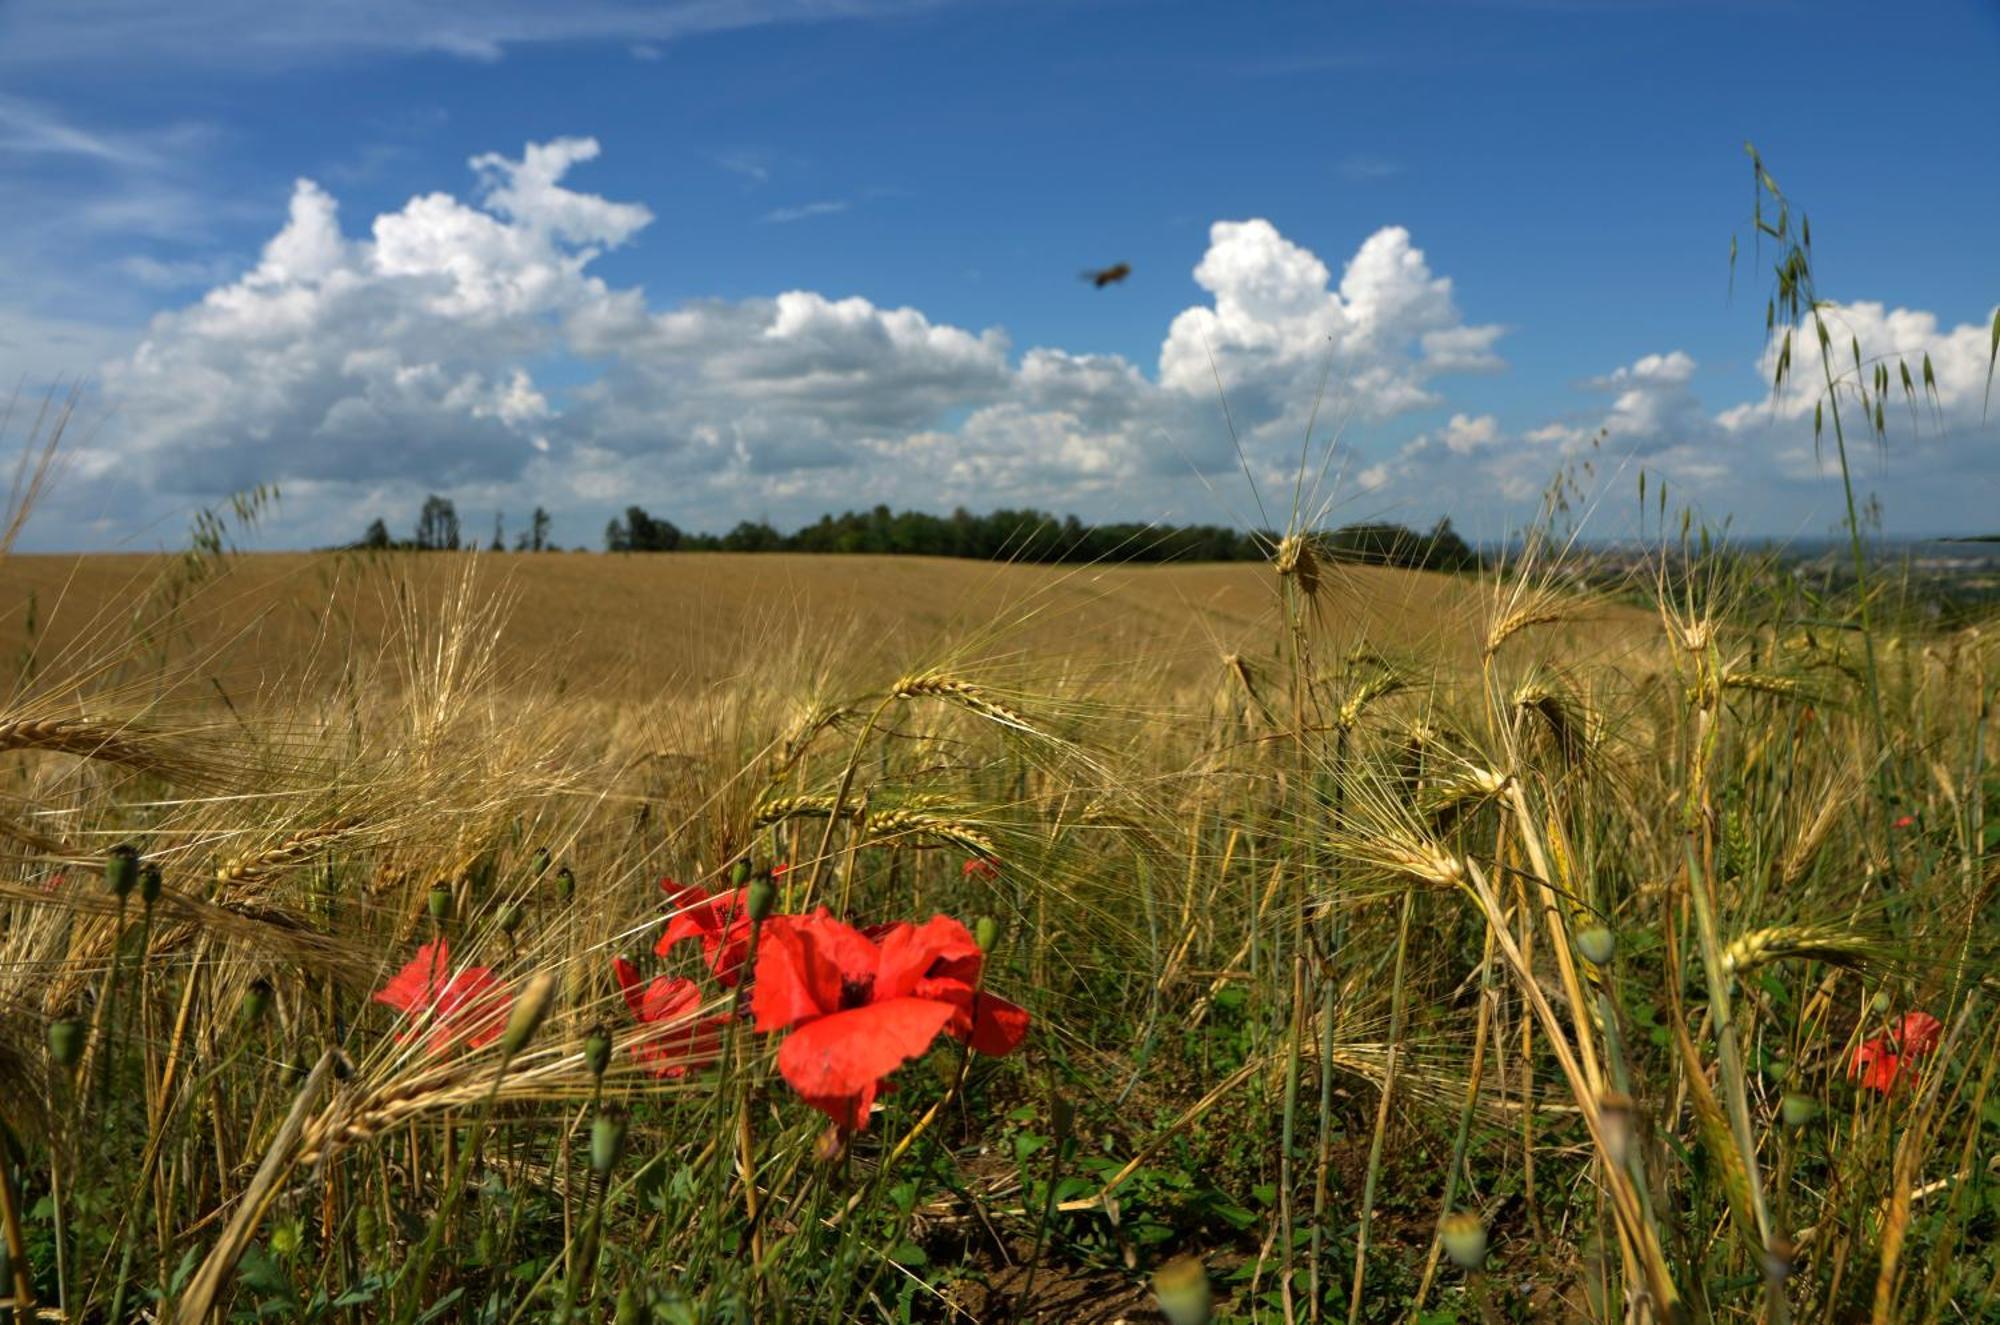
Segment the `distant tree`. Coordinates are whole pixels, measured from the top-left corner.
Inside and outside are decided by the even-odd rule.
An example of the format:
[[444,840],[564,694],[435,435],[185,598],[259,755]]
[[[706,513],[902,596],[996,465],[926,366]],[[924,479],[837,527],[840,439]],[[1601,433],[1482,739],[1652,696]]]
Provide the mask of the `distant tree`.
[[449,499],[433,494],[428,496],[421,510],[415,537],[415,547],[420,550],[458,550],[460,546],[460,527],[454,504]]
[[551,525],[551,518],[543,507],[536,505],[531,519],[530,551],[537,552],[552,550],[549,536]]
[[503,513],[496,511],[492,537],[488,550],[496,552],[503,551],[505,547],[504,536]]
[[615,517],[607,523],[605,534],[605,545],[607,552],[626,552],[631,550],[630,537],[626,525]]
[[384,521],[378,517],[369,524],[357,547],[369,550],[388,550],[393,544]]
[[670,521],[651,517],[642,507],[635,505],[627,508],[624,525],[625,544],[622,550],[637,551],[676,551],[682,546],[683,532]]

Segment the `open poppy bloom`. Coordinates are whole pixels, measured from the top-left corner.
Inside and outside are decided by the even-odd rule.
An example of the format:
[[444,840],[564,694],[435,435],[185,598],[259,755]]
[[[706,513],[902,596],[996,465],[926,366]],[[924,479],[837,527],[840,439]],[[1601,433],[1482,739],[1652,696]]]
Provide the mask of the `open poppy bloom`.
[[[442,1053],[461,1041],[476,1048],[495,1041],[503,1033],[513,996],[488,967],[474,966],[452,971],[447,942],[442,938],[420,947],[413,959],[373,996],[374,1001],[394,1007],[415,1021],[429,1019],[431,1053]],[[402,1034],[405,1040],[417,1033],[414,1026]]]
[[676,945],[690,939],[700,939],[706,965],[724,987],[735,987],[747,957],[752,926],[747,911],[745,888],[712,895],[696,885],[683,886],[664,878],[660,885],[674,911],[654,951],[665,958]]
[[1887,1095],[1907,1066],[1913,1073],[1915,1061],[1934,1052],[1940,1042],[1942,1025],[1933,1015],[1920,1010],[1906,1013],[1890,1034],[1871,1037],[1858,1046],[1848,1074],[1865,1088]]
[[642,986],[636,966],[622,957],[614,958],[614,973],[628,1007],[641,1023],[658,1028],[644,1036],[632,1046],[634,1058],[654,1077],[678,1077],[715,1063],[720,1051],[720,1029],[726,1018],[697,1016],[703,999],[698,985],[692,979],[659,977]]
[[990,1057],[1008,1054],[1022,1042],[1028,1030],[1029,1014],[1009,1002],[977,990],[984,957],[969,931],[955,919],[939,915],[921,925],[898,922],[874,937],[836,919],[823,908],[809,916],[774,917],[763,926],[751,1002],[758,1031],[790,1031],[777,1056],[780,1073],[807,1104],[825,1114],[841,1132],[861,1131],[889,1073],[927,1051],[940,1033],[947,1033]]
[[976,878],[984,880],[998,879],[999,871],[997,862],[990,858],[977,856],[968,859],[962,864],[962,878]]

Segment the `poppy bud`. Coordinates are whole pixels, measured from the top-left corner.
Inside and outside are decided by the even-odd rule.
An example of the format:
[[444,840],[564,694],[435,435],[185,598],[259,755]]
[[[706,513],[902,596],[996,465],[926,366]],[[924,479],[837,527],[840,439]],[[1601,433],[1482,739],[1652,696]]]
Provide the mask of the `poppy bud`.
[[620,1289],[616,1299],[614,1314],[614,1325],[640,1325],[644,1319],[642,1299],[634,1283],[627,1282]]
[[1160,1267],[1153,1276],[1153,1290],[1161,1310],[1172,1325],[1207,1325],[1213,1318],[1212,1291],[1208,1274],[1201,1260],[1191,1255],[1177,1258]]
[[608,1031],[600,1024],[592,1027],[586,1036],[583,1053],[586,1064],[593,1077],[601,1078],[607,1070],[612,1050],[612,1040]]
[[1439,1236],[1446,1253],[1456,1265],[1465,1270],[1477,1270],[1486,1258],[1488,1237],[1486,1227],[1478,1215],[1468,1211],[1458,1211],[1443,1217],[1439,1224]]
[[248,1029],[255,1026],[262,1018],[268,1009],[273,993],[270,983],[261,977],[251,982],[244,994],[239,1007],[239,1021],[243,1028]]
[[1000,938],[1000,927],[998,921],[990,915],[982,915],[975,920],[973,931],[975,942],[983,953],[991,953]]
[[519,928],[523,917],[519,905],[511,902],[502,906],[497,919],[498,926],[503,934],[511,938]]
[[116,897],[122,900],[130,894],[137,882],[139,863],[139,855],[136,848],[128,843],[122,843],[111,848],[106,861],[104,876],[107,888]]
[[777,900],[777,887],[768,874],[758,877],[748,885],[745,895],[745,909],[748,917],[753,924],[760,924],[771,914]]
[[378,1226],[377,1219],[373,1206],[366,1201],[357,1203],[355,1210],[355,1232],[358,1245],[365,1251],[371,1251],[375,1249]]
[[547,871],[551,863],[551,855],[549,850],[545,845],[536,848],[531,857],[531,868],[535,876],[539,877]]
[[598,1114],[593,1123],[591,1138],[591,1167],[600,1179],[608,1175],[622,1157],[626,1134],[626,1120],[621,1111],[608,1110]]
[[751,871],[751,865],[748,857],[736,860],[731,867],[730,876],[730,882],[732,886],[741,887],[748,881]]
[[138,886],[142,901],[148,908],[158,900],[163,890],[163,876],[160,867],[155,864],[148,863],[141,869]]
[[573,898],[576,884],[574,874],[568,866],[563,866],[558,869],[556,876],[557,895],[560,901],[567,902]]
[[502,1058],[511,1058],[525,1047],[545,1019],[553,1000],[556,977],[545,971],[536,974],[528,983],[513,1004],[501,1043]]
[[1787,1093],[1782,1098],[1780,1108],[1782,1118],[1786,1125],[1795,1128],[1802,1128],[1814,1120],[1819,1112],[1818,1102],[1807,1095],[1796,1093]]
[[48,1053],[52,1061],[66,1072],[74,1070],[82,1056],[87,1038],[87,1030],[83,1022],[77,1019],[65,1017],[52,1021],[47,1028]]
[[1893,1004],[1887,990],[1880,990],[1873,997],[1871,1005],[1874,1012],[1879,1015],[1887,1012]]
[[452,909],[452,892],[448,885],[440,883],[430,889],[427,902],[429,914],[433,921],[441,925],[449,920]]
[[1057,1094],[1053,1099],[1051,1112],[1052,1138],[1058,1147],[1069,1138],[1072,1133],[1075,1119],[1075,1107],[1073,1101],[1066,1095]]
[[1615,953],[1616,943],[1614,934],[1606,925],[1592,924],[1577,932],[1574,937],[1576,950],[1591,964],[1598,967],[1608,966]]

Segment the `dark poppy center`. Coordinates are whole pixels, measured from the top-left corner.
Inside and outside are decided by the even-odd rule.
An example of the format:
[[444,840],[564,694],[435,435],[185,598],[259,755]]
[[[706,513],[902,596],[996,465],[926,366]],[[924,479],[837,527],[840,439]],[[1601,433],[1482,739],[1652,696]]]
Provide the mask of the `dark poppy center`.
[[858,979],[843,977],[839,1008],[846,1010],[864,1006],[871,1000],[873,984],[873,976]]

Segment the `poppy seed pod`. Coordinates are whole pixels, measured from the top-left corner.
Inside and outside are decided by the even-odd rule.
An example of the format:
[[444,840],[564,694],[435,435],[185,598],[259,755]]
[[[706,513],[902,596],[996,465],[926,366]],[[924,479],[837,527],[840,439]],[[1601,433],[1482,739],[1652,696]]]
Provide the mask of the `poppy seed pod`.
[[511,1058],[525,1047],[542,1024],[552,1004],[556,980],[550,972],[538,973],[529,981],[513,1004],[501,1043],[503,1057]]
[[973,934],[975,942],[982,952],[991,954],[1000,938],[1000,925],[995,917],[988,915],[982,915],[976,919],[973,928]]
[[160,867],[155,864],[147,863],[140,871],[138,887],[142,902],[149,907],[156,903],[163,891],[163,876]]
[[531,858],[531,868],[534,874],[538,877],[547,871],[551,863],[551,853],[546,846],[536,847]]
[[746,856],[735,861],[730,870],[730,882],[732,886],[741,887],[749,880],[752,866],[749,860]]
[[137,849],[129,843],[122,843],[111,848],[106,861],[104,876],[107,889],[116,897],[122,900],[132,892],[138,880],[139,856]]
[[1803,1128],[1817,1117],[1819,1110],[1817,1101],[1808,1096],[1796,1092],[1785,1094],[1781,1100],[1780,1113],[1786,1125],[1793,1128]]
[[593,1171],[601,1179],[606,1177],[622,1158],[626,1135],[626,1120],[622,1112],[607,1110],[599,1114],[593,1122],[591,1138],[591,1163]]
[[452,892],[449,886],[444,884],[437,884],[430,889],[427,901],[429,914],[433,921],[442,924],[449,920],[452,910]]
[[502,933],[511,938],[519,928],[523,917],[519,905],[511,902],[502,906],[497,919],[497,924]]
[[612,1050],[612,1040],[608,1031],[601,1024],[592,1027],[586,1036],[583,1052],[586,1065],[593,1076],[601,1079],[608,1067]]
[[767,873],[758,877],[748,885],[745,891],[745,911],[752,924],[759,924],[773,912],[777,897],[777,887]]
[[1154,1294],[1162,1312],[1172,1325],[1207,1325],[1213,1318],[1212,1291],[1208,1274],[1201,1260],[1194,1256],[1182,1256],[1166,1263],[1155,1272],[1153,1279]]
[[1577,932],[1574,937],[1575,946],[1580,955],[1594,966],[1601,967],[1607,966],[1614,957],[1616,946],[1615,934],[1607,927],[1600,924],[1592,924]]
[[560,901],[567,902],[573,898],[576,886],[574,874],[568,866],[562,866],[557,870],[556,879],[557,894]]
[[262,977],[252,981],[246,990],[240,1004],[239,1016],[241,1025],[247,1029],[256,1025],[268,1010],[273,994],[272,985]]
[[52,1021],[47,1028],[48,1053],[52,1061],[66,1072],[73,1071],[82,1058],[88,1032],[83,1022],[75,1018],[64,1017]]
[[1446,1253],[1457,1266],[1468,1271],[1480,1269],[1486,1257],[1488,1238],[1486,1227],[1478,1215],[1468,1211],[1459,1211],[1445,1216],[1439,1223],[1439,1237]]

